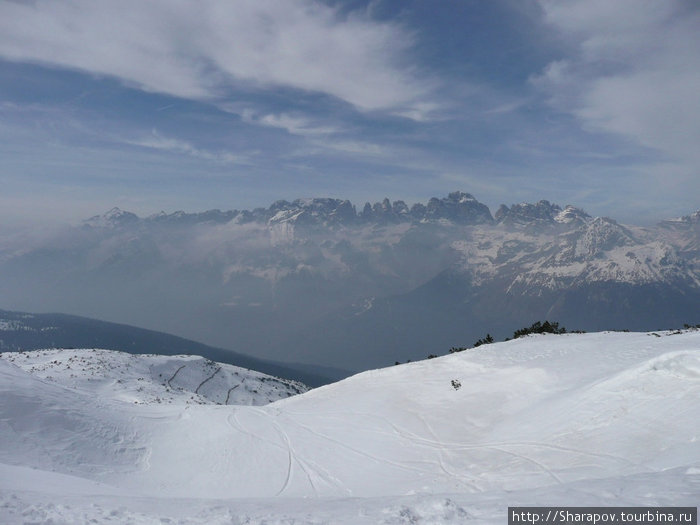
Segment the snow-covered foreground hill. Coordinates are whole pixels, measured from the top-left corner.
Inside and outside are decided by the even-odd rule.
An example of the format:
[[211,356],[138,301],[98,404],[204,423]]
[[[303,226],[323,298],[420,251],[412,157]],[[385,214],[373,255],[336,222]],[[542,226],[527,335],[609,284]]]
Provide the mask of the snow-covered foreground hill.
[[0,359],[0,523],[81,523],[85,522],[174,523],[459,523],[470,521],[504,524],[508,505],[698,505],[700,480],[700,331],[677,333],[609,333],[527,337],[430,360],[366,372],[343,381],[264,406],[225,406],[186,404],[186,399],[172,399],[170,404],[138,403],[113,395],[111,388],[49,380],[39,368]]
[[74,390],[78,389],[96,397],[139,404],[212,404],[235,405],[263,405],[307,391],[307,387],[299,382],[277,378],[259,372],[190,355],[169,356],[153,355],[139,355],[103,349],[47,349],[34,351],[1,353],[0,357],[36,377]]

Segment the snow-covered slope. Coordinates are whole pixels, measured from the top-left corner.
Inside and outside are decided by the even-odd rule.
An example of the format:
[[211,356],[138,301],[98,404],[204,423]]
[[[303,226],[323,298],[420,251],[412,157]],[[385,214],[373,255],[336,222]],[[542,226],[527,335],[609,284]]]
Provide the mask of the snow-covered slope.
[[485,283],[492,279],[503,279],[508,285],[508,291],[516,290],[527,295],[538,295],[544,290],[564,290],[594,283],[622,283],[632,285],[656,283],[680,284],[690,289],[700,287],[700,278],[695,267],[679,255],[678,250],[664,238],[652,235],[640,228],[622,226],[608,218],[587,219],[576,227],[565,230],[554,235],[547,229],[525,231],[513,228],[475,230],[470,239],[454,241],[452,247],[461,254],[461,261],[456,267],[463,272],[471,274],[475,284]]
[[51,381],[38,364],[18,366],[3,358],[0,362],[0,430],[4,439],[0,454],[0,521],[4,523],[47,522],[129,521],[138,524],[169,520],[180,523],[395,523],[505,522],[507,505],[696,505],[700,490],[700,331],[648,333],[611,333],[534,336],[491,345],[435,359],[366,372],[343,381],[261,407],[185,404],[186,399],[173,397],[168,405],[153,403],[135,404],[108,390],[84,382],[66,383],[67,365],[61,368],[63,381]]
[[34,351],[1,353],[0,358],[14,364],[37,378],[99,398],[141,404],[213,404],[236,405],[262,405],[304,392],[309,389],[304,385],[294,381],[281,379],[235,366],[216,362],[198,356],[186,355],[177,356],[137,355],[117,351],[98,349],[48,349]]

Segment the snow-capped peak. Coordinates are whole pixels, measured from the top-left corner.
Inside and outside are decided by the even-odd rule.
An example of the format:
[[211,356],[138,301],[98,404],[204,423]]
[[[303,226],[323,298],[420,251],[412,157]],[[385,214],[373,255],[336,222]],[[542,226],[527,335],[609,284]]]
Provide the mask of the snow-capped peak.
[[582,223],[591,219],[590,215],[580,208],[570,205],[566,205],[564,209],[554,215],[553,220],[559,223],[570,224],[575,222]]
[[84,225],[97,228],[102,227],[119,227],[133,224],[139,221],[138,216],[134,213],[122,210],[118,207],[114,207],[102,215],[96,215],[84,221]]
[[676,218],[664,220],[662,224],[665,223],[675,223],[696,224],[700,224],[700,209],[692,214]]

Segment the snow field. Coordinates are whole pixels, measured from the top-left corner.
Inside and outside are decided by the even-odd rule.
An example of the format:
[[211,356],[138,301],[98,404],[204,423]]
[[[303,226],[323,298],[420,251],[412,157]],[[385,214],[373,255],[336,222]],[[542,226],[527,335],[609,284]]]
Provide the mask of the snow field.
[[[25,521],[66,523],[94,519],[99,522],[176,523],[459,523],[469,520],[503,524],[508,505],[697,505],[700,483],[700,331],[650,333],[611,333],[532,336],[504,343],[493,344],[439,358],[362,373],[340,382],[263,406],[225,406],[190,404],[187,397],[173,398],[167,406],[142,399],[136,404],[91,379],[68,385],[46,377],[39,360],[18,367],[0,358],[0,427],[4,439],[0,459],[0,522],[17,523]],[[212,377],[216,364],[199,377]]]

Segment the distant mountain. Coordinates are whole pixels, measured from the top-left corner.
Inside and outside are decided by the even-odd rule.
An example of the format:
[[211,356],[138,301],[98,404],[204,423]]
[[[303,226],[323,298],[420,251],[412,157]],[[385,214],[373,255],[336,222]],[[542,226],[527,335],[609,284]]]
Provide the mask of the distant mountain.
[[329,383],[350,375],[347,371],[308,365],[293,365],[268,361],[206,345],[164,333],[118,324],[64,314],[33,314],[0,310],[0,352],[29,351],[39,349],[71,349],[75,348],[108,349],[126,352],[130,354],[158,354],[164,356],[195,355],[213,361],[304,383],[310,386],[318,386]]
[[318,198],[277,201],[266,209],[162,213],[143,218],[115,208],[51,239],[32,243],[0,246],[0,306],[13,310],[58,311],[152,328],[272,361],[307,362],[354,371],[422,357],[440,347],[465,346],[488,333],[503,338],[514,329],[544,318],[559,321],[567,327],[588,330],[621,329],[651,330],[699,323],[700,304],[700,212],[647,227],[621,224],[609,217],[593,217],[574,205],[561,206],[547,201],[502,205],[494,214],[469,193],[457,192],[412,205],[387,199],[357,207],[345,199]]
[[512,226],[516,225],[528,227],[532,232],[539,227],[550,227],[558,225],[565,225],[570,226],[573,224],[579,226],[587,222],[591,217],[587,213],[580,209],[570,205],[566,206],[564,210],[558,205],[549,203],[549,201],[543,200],[535,204],[523,203],[519,204],[515,204],[510,207],[505,205],[501,205],[495,215],[496,222]]
[[462,192],[452,192],[445,198],[431,198],[426,205],[418,203],[409,208],[405,202],[400,200],[392,202],[388,199],[372,204],[366,203],[362,211],[358,213],[355,206],[348,200],[325,198],[298,199],[291,202],[284,200],[277,201],[268,208],[257,208],[253,210],[234,210],[225,212],[214,210],[191,214],[180,211],[169,214],[162,212],[140,220],[135,214],[115,208],[100,216],[95,216],[83,222],[85,226],[91,228],[124,228],[139,224],[146,226],[153,224],[183,224],[216,223],[223,224],[234,220],[236,224],[254,223],[272,225],[285,223],[306,226],[315,225],[327,227],[340,226],[352,226],[364,224],[415,222],[430,220],[445,220],[460,224],[485,224],[492,223],[493,219],[487,206],[477,201],[472,195]]

